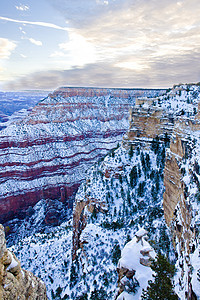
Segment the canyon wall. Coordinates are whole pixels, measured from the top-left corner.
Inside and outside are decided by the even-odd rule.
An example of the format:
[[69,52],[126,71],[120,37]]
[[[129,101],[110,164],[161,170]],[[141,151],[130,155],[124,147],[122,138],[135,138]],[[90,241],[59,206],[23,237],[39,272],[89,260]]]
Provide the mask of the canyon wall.
[[41,199],[59,199],[71,208],[73,199],[78,187],[85,177],[85,173],[92,164],[114,147],[121,141],[121,137],[126,131],[128,127],[128,113],[129,107],[134,105],[135,97],[141,95],[152,97],[163,92],[156,90],[131,90],[109,89],[75,88],[60,88],[43,100],[39,102],[23,120],[11,124],[5,129],[0,132],[0,221],[4,222],[16,216],[24,216],[26,211],[29,206],[33,206]]
[[180,118],[176,121],[170,145],[170,149],[167,151],[164,175],[165,192],[163,198],[163,204],[166,221],[171,230],[175,252],[176,252],[177,260],[176,266],[177,270],[177,277],[181,284],[177,284],[176,289],[182,299],[196,299],[200,294],[196,287],[196,283],[200,284],[197,279],[199,270],[198,268],[193,268],[193,257],[195,252],[199,254],[199,239],[198,235],[199,217],[199,206],[197,194],[199,187],[199,167],[200,163],[199,156],[199,128],[200,130],[199,114],[192,120],[185,117]]
[[47,300],[46,289],[45,284],[38,278],[32,274],[32,273],[22,269],[20,262],[16,257],[14,253],[10,252],[6,247],[5,235],[3,226],[0,223],[0,299],[2,300],[27,299],[34,300],[38,299]]
[[[199,118],[200,120],[199,107],[199,94],[198,87],[194,86],[186,87],[184,86],[172,89],[168,94],[152,99],[152,101],[147,100],[140,103],[130,110],[130,114],[129,118],[130,124],[128,132],[123,137],[123,148],[128,150],[127,153],[130,153],[130,144],[134,149],[131,155],[138,152],[140,159],[135,159],[134,176],[137,174],[138,162],[141,158],[141,151],[147,151],[152,159],[152,150],[157,154],[156,163],[158,168],[159,162],[162,158],[162,151],[158,150],[161,144],[167,146],[164,161],[165,166],[164,171],[164,180],[165,190],[163,198],[163,204],[165,220],[171,232],[177,262],[176,263],[177,273],[175,277],[175,291],[181,299],[195,299],[200,296],[199,289],[199,278],[200,271],[198,262],[199,258],[199,244],[198,229],[200,222],[199,204],[200,194],[199,190],[200,182],[200,141],[199,137],[200,125]],[[121,155],[120,163],[115,159],[117,151],[109,157],[106,157],[101,166],[94,173],[90,178],[90,183],[86,182],[86,187],[79,190],[74,208],[73,260],[76,259],[79,247],[88,259],[89,247],[88,228],[91,228],[91,223],[96,224],[93,218],[91,222],[91,214],[94,215],[102,211],[105,219],[110,217],[111,210],[104,200],[104,194],[98,194],[98,190],[108,190],[111,196],[113,187],[109,190],[107,184],[117,178],[122,182],[128,173],[122,166],[125,159],[125,154]],[[158,201],[159,196],[152,193],[156,189],[151,189],[151,194],[146,197],[144,202],[152,204],[150,199],[152,197]],[[101,183],[97,184],[96,176],[99,172],[104,179],[103,188]],[[86,196],[88,189],[96,189],[97,198],[93,196],[91,192],[88,193],[90,202]],[[118,194],[114,200],[117,208],[119,205]],[[99,220],[104,217],[98,217],[97,226],[101,228],[102,224]],[[138,195],[139,191],[132,195],[134,202]],[[151,180],[147,189],[148,191],[150,185],[157,185]],[[162,179],[163,171],[158,178]],[[137,210],[132,213],[133,218]],[[127,178],[126,185],[130,184]],[[148,217],[147,211],[144,217]],[[124,215],[124,223],[126,219],[126,215]],[[142,208],[139,213],[142,215]],[[119,174],[116,176],[117,169]]]

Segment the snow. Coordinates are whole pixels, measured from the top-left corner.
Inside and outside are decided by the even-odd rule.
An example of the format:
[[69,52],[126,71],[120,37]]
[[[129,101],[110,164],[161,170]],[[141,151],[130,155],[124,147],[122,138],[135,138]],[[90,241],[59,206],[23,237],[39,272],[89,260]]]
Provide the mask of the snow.
[[142,237],[146,235],[147,235],[148,232],[143,228],[141,228],[134,234],[138,237]]
[[[144,257],[141,253],[142,250],[151,250],[150,254],[152,259],[155,259],[156,254],[152,247],[149,244],[149,243],[142,238],[138,243],[137,241],[137,237],[135,237],[129,242],[128,242],[122,251],[121,257],[118,263],[118,268],[126,268],[130,270],[134,270],[136,271],[135,276],[139,283],[139,288],[136,294],[133,298],[129,298],[132,299],[140,299],[141,294],[143,289],[146,289],[149,280],[152,280],[152,276],[153,272],[150,267],[145,266],[140,263],[140,259]],[[145,230],[139,229],[139,233],[143,234]],[[122,299],[124,298],[118,298],[118,299]],[[127,298],[124,299],[130,299],[128,298]]]
[[134,300],[139,299],[138,296],[132,295],[128,293],[125,291],[123,291],[117,298],[117,300]]
[[[85,176],[84,170],[88,169],[87,175],[87,181],[82,184],[76,196],[76,201],[85,201],[86,198],[99,209],[100,204],[104,203],[108,214],[102,213],[103,209],[98,214],[97,219],[92,219],[92,215],[86,207],[84,213],[88,218],[88,223],[80,235],[80,239],[83,244],[77,253],[77,258],[84,268],[79,270],[78,282],[73,288],[69,287],[71,260],[72,228],[65,229],[66,224],[53,229],[49,234],[35,234],[28,238],[22,238],[19,244],[15,246],[16,252],[20,253],[23,266],[42,278],[46,283],[49,297],[51,300],[51,291],[55,292],[58,286],[63,288],[62,296],[68,294],[73,299],[81,294],[81,291],[88,291],[88,296],[93,289],[95,280],[99,289],[104,283],[103,278],[104,274],[109,282],[106,290],[111,300],[117,288],[117,277],[116,266],[112,261],[113,246],[117,243],[122,251],[118,266],[123,266],[131,270],[136,270],[135,276],[139,282],[140,286],[138,291],[135,295],[124,292],[119,296],[118,300],[140,299],[142,288],[146,288],[148,280],[152,279],[152,272],[151,268],[141,265],[140,258],[149,258],[141,255],[140,250],[149,251],[151,256],[155,258],[155,251],[143,237],[150,229],[149,235],[151,240],[159,241],[159,235],[160,229],[165,223],[162,210],[159,211],[160,217],[158,218],[156,209],[161,209],[164,188],[162,178],[163,170],[157,161],[159,157],[148,148],[142,149],[144,156],[149,154],[151,165],[150,170],[155,172],[159,179],[159,190],[154,200],[151,191],[156,177],[150,178],[150,173],[145,174],[142,165],[140,155],[134,152],[132,159],[128,158],[128,151],[121,147],[114,151],[114,158],[110,152],[103,161],[99,162],[90,169],[88,165],[84,169],[82,165],[72,170],[66,169],[68,176],[56,174],[48,179],[49,184],[64,182],[69,183],[72,178],[82,180]],[[32,139],[41,138],[40,134],[47,138],[52,131],[58,138],[54,144],[44,146],[35,146],[33,154],[29,147],[19,152],[10,147],[8,156],[13,156],[18,161],[22,160],[24,164],[30,160],[42,158],[35,168],[47,165],[56,164],[56,160],[51,162],[44,159],[53,158],[54,152],[59,154],[57,158],[66,163],[69,159],[74,163],[88,155],[91,159],[92,155],[87,154],[95,147],[100,148],[105,145],[101,153],[106,154],[108,150],[114,147],[121,137],[107,138],[102,141],[102,138],[87,140],[69,142],[66,146],[61,138],[67,133],[75,135],[91,129],[95,125],[95,130],[104,131],[114,128],[128,128],[128,120],[125,115],[121,120],[114,120],[116,107],[111,105],[116,101],[109,98],[94,99],[93,104],[103,105],[96,115],[94,110],[81,111],[82,119],[74,112],[67,111],[65,116],[60,116],[59,112],[46,114],[45,110],[41,110],[41,116],[31,116],[35,120],[51,120],[51,124],[28,126],[24,123],[21,127],[13,125],[3,133],[14,134],[16,141],[28,134]],[[185,112],[185,123],[189,117],[193,122],[195,116],[193,110],[197,108],[198,98],[192,96],[192,92],[198,89],[191,87],[191,92],[183,91],[180,96],[178,90],[174,90],[167,94],[154,99],[155,103],[167,113],[171,113],[175,116],[180,115],[182,108]],[[188,188],[188,203],[192,204],[196,214],[193,220],[194,224],[200,220],[199,211],[199,205],[194,198],[198,188],[191,180],[195,158],[200,163],[199,131],[192,135],[198,140],[197,145],[192,151],[192,159],[184,162],[180,161],[180,156],[175,156],[178,161],[186,168],[186,173],[183,179]],[[199,289],[197,275],[197,271],[200,264],[197,249],[191,257],[191,264],[194,269],[192,280],[195,291],[199,296]],[[53,107],[56,102],[58,108],[68,101],[72,103],[88,101],[84,97],[77,99],[73,97],[69,99],[59,98],[57,102],[49,98],[42,103],[48,103]],[[182,270],[179,266],[182,262],[179,248],[175,282],[179,297],[184,300],[184,288],[180,290],[179,279]],[[134,187],[130,190],[130,171],[135,165],[141,172]],[[101,122],[101,117],[107,114],[103,107],[109,108],[114,119],[109,122]],[[138,196],[138,186],[145,181],[145,190],[142,196]],[[11,187],[15,189],[14,182],[10,181],[1,190],[8,192]],[[40,185],[45,185],[46,181],[38,180],[38,182],[32,181],[30,185],[34,188]],[[123,224],[121,228],[112,228],[111,226],[123,217]],[[70,118],[63,127],[55,121],[61,118]],[[132,238],[135,234],[142,239],[138,242],[136,236],[127,244],[127,235]],[[19,183],[20,189],[29,188],[25,183]],[[151,138],[141,138],[140,142],[148,143]],[[184,276],[182,284],[186,286],[188,276]],[[176,220],[181,225],[182,219],[179,213]],[[105,178],[105,171],[109,171],[110,177]],[[94,116],[94,120],[88,120],[88,115]],[[184,271],[188,272],[188,266],[184,264]],[[128,192],[130,195],[129,206],[127,196]],[[23,170],[24,166],[19,165],[19,170]],[[41,215],[37,215],[36,222],[40,219]],[[168,149],[168,156],[173,155]],[[138,230],[138,223],[143,227]],[[98,156],[94,149],[94,157]],[[7,170],[12,170],[12,167],[7,167]],[[171,179],[174,185],[176,180]],[[179,205],[176,210],[181,210]],[[121,182],[118,178],[121,174]],[[199,181],[200,176],[196,174]],[[189,124],[186,129],[189,131]],[[151,212],[151,221],[149,217]],[[77,155],[73,156],[76,151]]]
[[[200,297],[200,248],[199,246],[191,256],[191,261],[193,269],[192,283],[192,287],[194,292],[199,299]],[[198,273],[199,271],[199,276],[197,275]]]
[[14,259],[13,254],[9,251],[8,250],[10,257],[11,255],[12,260],[10,264],[6,269],[8,271],[11,269],[16,267],[17,265],[18,267],[18,264],[16,260]]

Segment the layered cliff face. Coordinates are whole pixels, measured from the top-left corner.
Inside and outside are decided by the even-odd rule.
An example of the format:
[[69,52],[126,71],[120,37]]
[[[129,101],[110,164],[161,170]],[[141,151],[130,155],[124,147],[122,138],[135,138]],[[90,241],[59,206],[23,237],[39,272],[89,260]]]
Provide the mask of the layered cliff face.
[[176,265],[177,269],[176,282],[176,289],[182,299],[195,299],[194,294],[198,297],[200,297],[200,291],[198,287],[200,284],[198,277],[200,259],[198,258],[199,252],[199,230],[198,230],[200,218],[199,210],[200,208],[198,196],[199,186],[199,171],[200,159],[199,155],[200,151],[199,144],[199,138],[200,126],[199,117],[197,114],[196,118],[179,118],[175,124],[170,146],[166,159],[164,178],[165,190],[163,201],[165,216],[168,225],[171,229],[172,234],[177,257],[177,261]]
[[[164,180],[165,186],[164,207],[165,219],[172,232],[174,240],[174,246],[177,242],[179,248],[176,253],[177,257],[177,265],[179,265],[179,271],[176,277],[176,292],[183,299],[189,299],[193,295],[191,281],[197,282],[198,270],[193,273],[196,279],[193,280],[191,268],[191,261],[189,257],[191,253],[191,249],[198,251],[198,246],[194,247],[195,234],[193,214],[198,214],[190,206],[185,199],[187,192],[186,184],[183,178],[180,163],[182,158],[190,152],[188,132],[188,125],[191,133],[199,129],[197,110],[199,92],[197,86],[189,87],[184,86],[179,88],[174,89],[164,96],[156,98],[151,102],[148,99],[145,103],[134,108],[130,112],[130,129],[124,137],[123,142],[124,151],[128,153],[131,152],[134,158],[134,163],[128,163],[124,153],[117,150],[114,154],[110,154],[97,169],[94,169],[90,175],[85,187],[80,188],[77,194],[74,211],[73,260],[77,259],[83,263],[84,267],[89,264],[92,269],[92,262],[90,262],[91,249],[93,246],[90,240],[91,236],[94,237],[94,233],[98,231],[98,249],[100,249],[100,244],[99,237],[106,234],[104,233],[100,234],[102,225],[113,229],[121,225],[119,219],[114,220],[111,218],[117,216],[117,212],[120,205],[120,196],[115,194],[118,187],[113,184],[117,178],[122,183],[128,174],[130,181],[126,179],[126,188],[122,185],[121,194],[124,212],[122,213],[124,225],[126,228],[126,219],[129,209],[125,204],[142,196],[144,200],[139,203],[130,214],[132,217],[137,215],[137,209],[140,213],[140,217],[144,212],[146,219],[146,228],[151,227],[151,223],[155,215],[157,219],[160,212],[152,213],[148,210],[143,212],[145,205],[152,206],[151,198],[162,206],[162,192],[159,191],[160,199],[157,194],[157,188],[160,184],[159,179],[162,181],[162,172],[155,175],[161,167],[159,160],[165,167],[165,173]],[[140,156],[141,163],[144,174],[148,164],[148,157],[156,159],[157,166],[156,170],[154,169],[155,163],[151,162],[148,168],[153,172],[158,181],[153,182],[153,174],[149,182],[140,182],[138,187],[134,178],[138,176],[138,155],[141,151],[145,151],[146,160]],[[151,238],[163,240],[168,239],[166,231],[164,234],[161,228],[157,228],[158,230],[154,236],[150,230]],[[132,180],[137,188],[134,192],[130,192],[128,187]],[[165,163],[165,150],[170,144],[170,148]],[[104,243],[109,250],[109,237]],[[121,234],[120,229],[118,232],[118,243]],[[194,163],[188,161],[188,165],[194,165]],[[148,176],[147,174],[143,176],[147,180]],[[112,264],[107,261],[107,267]],[[142,224],[141,219],[136,222]],[[112,216],[112,211],[115,207],[115,211]],[[93,251],[93,256],[98,253]],[[170,245],[169,239],[166,244]],[[198,291],[194,290],[197,296]],[[99,267],[100,262],[96,263]],[[127,165],[130,168],[128,172]],[[94,229],[91,223],[95,225]],[[93,218],[97,217],[97,221]]]
[[142,90],[123,90],[79,88],[60,88],[37,105],[31,111],[22,121],[13,123],[0,133],[0,154],[1,158],[0,163],[0,214],[1,222],[8,220],[19,214],[23,215],[23,210],[25,211],[29,206],[33,206],[41,199],[61,199],[62,203],[68,201],[68,205],[72,207],[72,200],[77,189],[80,184],[85,177],[85,171],[100,157],[104,155],[117,144],[128,127],[128,110],[131,105],[134,105],[134,99],[137,94],[152,96],[161,93],[160,91]]
[[37,91],[31,90],[33,91],[7,92],[0,92],[0,130],[4,129],[5,128],[15,121],[18,121],[25,117],[33,106],[35,106],[38,102],[39,101],[48,95],[47,91]]
[[[141,287],[146,287],[134,280],[134,271],[123,264],[118,264],[123,248],[129,249],[129,242],[133,237],[133,246],[137,245],[141,246],[134,237],[138,230],[138,226],[144,227],[148,232],[150,245],[177,261],[177,274],[175,278],[175,291],[182,300],[192,297],[192,290],[199,297],[199,252],[198,229],[200,223],[199,210],[199,161],[200,146],[197,107],[199,99],[199,88],[195,86],[181,86],[173,89],[165,95],[150,100],[142,98],[138,107],[132,110],[130,118],[130,129],[123,139],[122,146],[112,150],[106,157],[97,163],[87,172],[86,181],[82,183],[77,192],[73,212],[73,227],[70,222],[43,233],[34,234],[31,238],[23,238],[15,248],[21,255],[23,264],[42,276],[47,286],[50,299],[112,299],[116,297],[116,291],[123,293],[118,296],[133,299],[140,297]],[[148,265],[148,251],[139,247],[142,251],[137,258]],[[175,255],[174,257],[168,229],[165,224],[165,219],[172,232]],[[144,266],[142,277],[147,273],[148,266]],[[119,278],[119,291],[117,287],[118,275],[116,271],[118,265]],[[165,184],[164,211],[163,202],[164,182]],[[42,248],[42,252],[37,250],[39,244]],[[53,97],[49,97],[47,101],[52,101]],[[72,249],[73,263],[70,255]],[[169,135],[172,139],[169,145]],[[156,129],[152,130],[155,123]],[[121,281],[122,277],[128,277]]]
[[0,225],[0,299],[4,300],[27,299],[35,300],[40,299],[47,300],[46,289],[45,285],[39,278],[35,277],[32,273],[25,270],[21,269],[20,261],[16,258],[15,254],[9,251],[6,247],[6,243],[5,238],[4,229],[2,225]]

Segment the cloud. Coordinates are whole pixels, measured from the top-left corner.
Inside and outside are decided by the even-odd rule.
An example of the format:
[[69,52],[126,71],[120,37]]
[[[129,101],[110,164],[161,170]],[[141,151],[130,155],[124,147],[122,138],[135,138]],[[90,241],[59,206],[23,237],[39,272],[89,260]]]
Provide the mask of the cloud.
[[15,49],[17,45],[16,44],[16,43],[5,38],[0,38],[0,81],[6,81],[8,79],[6,75],[6,69],[4,65],[5,65],[6,60],[8,60],[12,53]]
[[148,70],[136,66],[132,69],[117,66],[110,63],[98,63],[85,65],[81,68],[79,67],[68,70],[58,71],[53,70],[37,72],[8,83],[3,87],[6,89],[12,90],[19,89],[45,89],[52,90],[57,88],[60,86],[71,86],[114,87],[141,88],[157,88],[161,87],[165,88],[172,87],[174,83],[185,82],[198,82],[200,77],[200,70],[196,67],[199,63],[200,57],[200,51],[192,57],[187,54],[177,59],[172,56],[167,58],[160,57],[160,58],[150,64]]
[[0,21],[1,20],[17,23],[27,24],[39,26],[45,27],[52,28],[60,30],[68,31],[68,28],[66,27],[62,27],[51,23],[43,22],[27,21],[18,20],[5,17],[0,17]]
[[[173,61],[174,65],[180,61],[184,62],[183,58],[192,59],[196,52],[200,52],[200,24],[199,20],[200,8],[200,2],[196,0],[186,0],[177,2],[172,0],[162,0],[164,1],[152,0],[148,1],[142,0],[109,0],[105,4],[103,0],[70,0],[66,1],[62,0],[56,2],[49,0],[65,17],[71,27],[69,34],[71,37],[70,41],[59,45],[59,49],[51,55],[53,57],[63,59],[63,65],[67,66],[67,61],[71,61],[71,66],[76,66],[91,63],[101,63],[110,64],[118,68],[120,72],[129,70],[151,72],[152,66],[159,64],[161,60],[168,61]],[[82,44],[78,42],[82,40]]]
[[95,20],[105,14],[110,12],[114,12],[117,9],[121,9],[129,4],[133,3],[133,1],[131,0],[86,0],[88,1],[82,0],[62,0],[56,1],[52,0],[48,0],[49,3],[55,8],[63,15],[67,18],[65,19],[72,24],[72,26],[77,28],[81,26],[86,26],[90,24]]
[[0,17],[0,20],[48,27],[68,31],[69,41],[63,41],[51,55],[51,62],[57,68],[61,68],[65,71],[55,71],[51,70],[32,74],[20,79],[16,83],[12,82],[9,86],[14,88],[26,86],[30,88],[36,85],[40,88],[46,88],[51,89],[60,85],[70,85],[113,86],[138,87],[171,86],[175,83],[184,82],[199,81],[200,72],[197,67],[200,56],[200,23],[199,19],[200,11],[200,0],[181,0],[177,1],[171,0],[86,0],[48,0],[65,18],[68,27],[61,27],[51,23],[22,21]]
[[16,43],[5,38],[0,38],[0,60],[8,59],[13,51],[14,51],[17,45],[16,44]]
[[29,41],[33,44],[38,46],[42,46],[42,42],[40,41],[38,41],[32,38],[28,38]]
[[[187,0],[178,2],[171,0],[156,1],[152,0],[147,1],[143,0],[109,0],[107,5],[100,5],[105,1],[97,0],[70,0],[66,1],[62,0],[58,1],[49,0],[65,17],[75,32],[86,39],[96,47],[98,47],[99,53],[106,59],[114,56],[115,60],[121,53],[125,55],[135,55],[135,53],[142,53],[148,49],[155,53],[157,51],[159,56],[162,49],[159,48],[165,47],[166,52],[171,51],[177,52],[174,47],[178,48],[180,42],[183,51],[184,42],[180,40],[181,35],[188,35],[185,48],[194,46],[193,33],[196,29],[196,33],[200,28],[199,16],[200,10],[200,2],[196,0]],[[200,41],[196,34],[195,38]],[[168,44],[168,51],[166,47]]]
[[51,58],[58,59],[66,59],[63,62],[64,66],[69,68],[73,66],[82,66],[90,63],[94,63],[97,59],[95,46],[91,43],[85,38],[81,35],[77,33],[72,29],[69,29],[68,36],[70,41],[58,44],[59,49],[50,55]]
[[15,6],[17,10],[24,11],[26,11],[30,9],[31,8],[27,5],[24,5],[20,4],[19,6]]

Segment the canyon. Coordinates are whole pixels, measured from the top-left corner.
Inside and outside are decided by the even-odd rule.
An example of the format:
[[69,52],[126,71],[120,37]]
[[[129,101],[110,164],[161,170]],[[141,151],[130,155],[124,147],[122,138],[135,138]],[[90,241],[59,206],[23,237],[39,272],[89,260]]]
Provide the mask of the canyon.
[[160,94],[164,91],[156,90],[134,90],[79,88],[60,88],[37,104],[23,119],[13,122],[6,128],[0,132],[0,172],[1,176],[0,183],[0,223],[5,222],[17,216],[21,218],[26,216],[27,209],[34,206],[40,199],[59,199],[68,206],[72,208],[73,199],[78,187],[85,177],[86,170],[96,161],[114,147],[121,141],[121,137],[126,131],[128,127],[128,113],[130,106],[134,105],[136,97],[152,97]]
[[[196,93],[197,87],[180,86],[175,88],[166,95],[154,99],[138,101],[138,105],[130,110],[130,124],[129,129],[123,137],[122,146],[129,152],[132,146],[133,156],[137,151],[141,156],[141,151],[148,153],[152,160],[152,148],[156,152],[161,145],[165,145],[166,150],[157,153],[161,160],[164,153],[163,164],[164,171],[163,204],[163,212],[166,220],[162,220],[170,230],[171,239],[175,252],[177,273],[175,279],[175,290],[181,299],[195,299],[199,296],[198,279],[199,269],[198,265],[199,245],[198,235],[199,217],[199,208],[197,198],[199,187],[199,133],[200,129],[199,114],[199,97]],[[89,260],[91,243],[88,237],[88,231],[93,223],[96,231],[101,232],[104,223],[103,219],[107,220],[107,229],[113,223],[119,222],[116,218],[116,210],[114,214],[110,206],[119,207],[120,199],[119,195],[114,197],[113,194],[117,187],[107,186],[110,179],[115,181],[120,178],[121,183],[125,180],[128,186],[132,183],[126,178],[131,175],[129,167],[131,162],[121,152],[121,163],[111,157],[116,157],[117,151],[104,159],[103,164],[92,171],[83,188],[78,191],[74,207],[73,226],[74,233],[73,238],[73,259],[84,260],[79,251]],[[146,182],[140,182],[140,187],[144,184],[147,190],[144,197],[145,204],[151,207],[153,203],[151,199],[159,201],[154,188],[157,184],[151,187],[151,192],[148,196],[148,191],[154,178],[150,181],[146,187]],[[140,216],[145,215],[146,227],[151,227],[150,236],[156,240],[155,231],[153,235],[151,222],[148,218],[150,214],[149,210],[144,213],[144,202],[139,212]],[[130,199],[125,200],[135,202],[137,198],[137,193],[141,193],[141,189],[136,193],[130,192],[124,184],[123,187],[122,204],[126,194],[131,195]],[[120,274],[119,281],[119,286],[123,286],[122,281],[128,281]],[[103,185],[96,175],[100,171],[104,180]],[[145,174],[145,164],[136,160],[134,165],[141,164]],[[136,271],[125,269],[126,273],[131,274],[131,279]],[[134,167],[134,176],[138,176],[138,168]],[[91,219],[94,212],[98,215],[97,220]],[[123,220],[124,224],[129,213],[126,211]],[[139,218],[136,223],[141,225],[145,224]],[[120,290],[123,295],[119,295],[118,300],[123,298],[124,290]],[[137,216],[137,208],[130,216]],[[159,213],[153,217],[159,221]],[[118,236],[123,240],[123,236],[118,232]],[[129,290],[132,296],[133,291]],[[158,178],[162,176],[162,171]],[[162,230],[160,226],[158,232]],[[193,265],[196,258],[195,267]]]
[[[3,171],[7,170],[6,184],[2,184],[5,200],[4,204],[9,203],[7,207],[2,204],[1,209],[5,208],[5,220],[9,220],[8,211],[10,204],[19,203],[26,210],[28,206],[33,205],[33,215],[20,224],[20,231],[24,232],[10,249],[20,254],[22,265],[44,280],[47,287],[47,295],[51,299],[140,299],[142,292],[147,286],[152,274],[149,258],[154,258],[159,251],[176,265],[176,273],[173,280],[174,290],[180,299],[198,299],[200,295],[199,285],[200,263],[199,253],[200,195],[199,189],[200,171],[200,141],[199,137],[200,119],[199,110],[200,90],[198,85],[178,85],[167,91],[75,88],[61,88],[40,102],[20,124],[14,124],[2,131],[2,158],[7,155]],[[59,204],[73,209],[73,216],[56,226],[49,226],[41,232],[34,231],[33,224],[39,224],[45,219],[44,206],[47,201],[49,206]],[[20,156],[25,158],[22,164],[16,158],[20,148]],[[14,165],[5,165],[8,157],[14,161]],[[126,260],[130,253],[138,259]],[[10,183],[17,178],[18,187]],[[12,215],[20,214],[18,206]],[[13,192],[7,199],[9,186]]]

